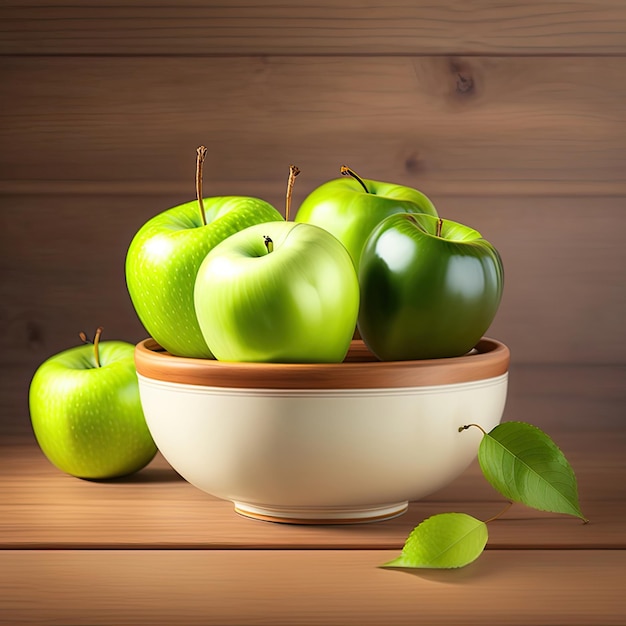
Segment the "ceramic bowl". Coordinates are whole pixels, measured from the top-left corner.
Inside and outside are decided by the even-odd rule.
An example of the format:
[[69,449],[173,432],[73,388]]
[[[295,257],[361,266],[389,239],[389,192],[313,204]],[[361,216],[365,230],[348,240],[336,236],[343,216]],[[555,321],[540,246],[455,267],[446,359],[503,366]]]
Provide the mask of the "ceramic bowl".
[[483,338],[473,351],[461,357],[418,361],[378,362],[361,341],[354,341],[343,364],[278,364],[232,363],[172,356],[150,338],[138,344],[135,353],[141,399],[149,429],[161,453],[176,471],[191,484],[216,497],[232,501],[237,512],[257,519],[295,523],[352,523],[387,519],[406,512],[409,501],[417,500],[444,487],[460,475],[476,456],[481,434],[476,427],[459,433],[459,426],[475,422],[488,431],[500,422],[505,405],[509,362],[509,348],[494,339]]

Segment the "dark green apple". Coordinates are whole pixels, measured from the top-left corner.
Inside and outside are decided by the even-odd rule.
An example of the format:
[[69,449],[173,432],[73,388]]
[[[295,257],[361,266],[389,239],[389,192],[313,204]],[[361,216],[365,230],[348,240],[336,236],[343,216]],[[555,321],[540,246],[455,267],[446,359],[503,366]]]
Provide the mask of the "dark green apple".
[[387,217],[374,229],[363,250],[359,273],[361,299],[358,326],[361,336],[372,352],[381,360],[410,360],[461,356],[471,350],[491,325],[500,304],[503,288],[503,268],[501,258],[494,246],[484,239],[478,231],[458,223],[423,214],[404,214]]
[[433,204],[425,194],[413,188],[401,185],[360,178],[349,168],[342,166],[341,171],[344,177],[328,181],[311,192],[302,203],[295,216],[295,221],[314,224],[327,230],[343,243],[351,256],[358,271],[361,252],[366,240],[377,225],[389,215],[403,213],[424,213],[437,216],[437,212]]

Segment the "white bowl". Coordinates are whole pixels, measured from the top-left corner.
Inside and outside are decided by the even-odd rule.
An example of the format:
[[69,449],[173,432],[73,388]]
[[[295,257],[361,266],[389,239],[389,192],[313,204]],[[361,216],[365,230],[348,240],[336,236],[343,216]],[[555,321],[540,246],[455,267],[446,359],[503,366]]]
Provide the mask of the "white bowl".
[[496,340],[484,338],[471,353],[461,357],[423,361],[377,362],[360,341],[354,341],[345,362],[338,364],[277,364],[231,363],[171,356],[150,339],[142,341],[135,349],[141,399],[149,429],[162,455],[183,478],[205,492],[233,502],[237,512],[258,519],[295,523],[347,523],[387,519],[406,512],[409,501],[417,500],[444,487],[460,475],[476,456],[481,434],[477,428],[459,432],[459,426],[475,422],[488,431],[500,422],[505,406],[509,360],[509,348]]

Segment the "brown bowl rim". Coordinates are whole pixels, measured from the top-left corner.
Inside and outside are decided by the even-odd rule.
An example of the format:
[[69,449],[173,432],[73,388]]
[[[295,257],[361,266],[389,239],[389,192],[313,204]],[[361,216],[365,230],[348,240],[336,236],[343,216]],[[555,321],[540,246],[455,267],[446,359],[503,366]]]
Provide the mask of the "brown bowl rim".
[[369,351],[362,340],[353,340],[347,356],[343,363],[326,363],[302,364],[230,362],[174,356],[167,352],[152,338],[145,339],[137,344],[135,350],[135,360],[137,372],[142,377],[166,382],[224,388],[255,389],[360,389],[417,387],[463,383],[498,377],[508,372],[510,360],[510,352],[507,346],[496,339],[483,337],[472,351],[460,357],[407,361],[379,361]]

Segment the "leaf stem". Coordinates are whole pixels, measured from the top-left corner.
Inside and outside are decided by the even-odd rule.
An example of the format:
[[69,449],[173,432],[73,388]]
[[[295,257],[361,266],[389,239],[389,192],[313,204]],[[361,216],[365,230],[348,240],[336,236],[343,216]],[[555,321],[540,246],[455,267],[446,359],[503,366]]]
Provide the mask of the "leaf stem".
[[367,187],[364,182],[353,170],[343,164],[340,169],[340,173],[345,176],[349,176],[356,180],[363,188],[366,193],[370,193]]
[[294,165],[290,165],[289,171],[289,175],[286,194],[285,221],[289,221],[290,211],[291,206],[292,194],[294,183],[296,176],[300,173],[300,169]]
[[443,223],[443,219],[442,218],[438,218],[436,229],[436,235],[437,237],[441,237]]
[[207,225],[205,212],[203,202],[202,178],[203,166],[207,149],[205,146],[199,146],[197,149],[196,174],[196,192],[202,223],[205,227]]
[[510,509],[513,504],[513,501],[509,501],[504,509],[494,516],[484,521],[485,525],[499,518],[503,515]]
[[468,429],[473,426],[477,428],[482,431],[483,435],[487,435],[488,434],[484,429],[483,427],[478,424],[474,423],[470,423],[472,424],[465,425],[458,428],[458,432],[461,432]]

